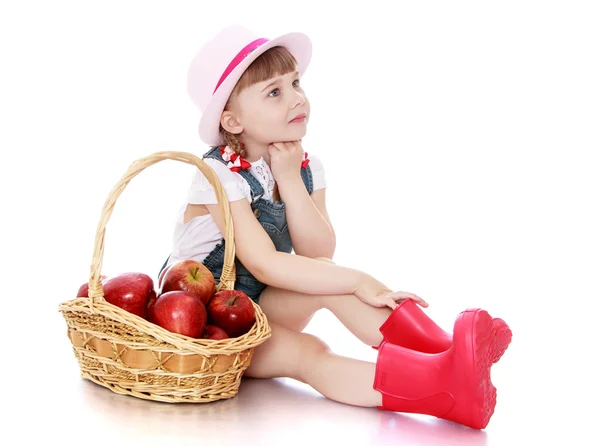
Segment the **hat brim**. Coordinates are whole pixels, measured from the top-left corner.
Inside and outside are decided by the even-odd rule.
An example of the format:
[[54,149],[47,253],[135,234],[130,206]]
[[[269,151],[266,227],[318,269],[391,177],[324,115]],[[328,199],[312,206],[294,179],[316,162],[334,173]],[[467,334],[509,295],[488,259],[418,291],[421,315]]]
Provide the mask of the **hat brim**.
[[199,125],[199,134],[202,141],[208,145],[213,146],[223,145],[225,144],[219,131],[219,126],[221,117],[225,104],[238,81],[250,64],[263,53],[269,49],[278,46],[283,46],[294,56],[298,64],[298,70],[301,77],[308,67],[312,54],[312,44],[307,35],[299,32],[292,32],[278,37],[268,42],[251,52],[228,76],[219,87],[206,107],[202,115]]

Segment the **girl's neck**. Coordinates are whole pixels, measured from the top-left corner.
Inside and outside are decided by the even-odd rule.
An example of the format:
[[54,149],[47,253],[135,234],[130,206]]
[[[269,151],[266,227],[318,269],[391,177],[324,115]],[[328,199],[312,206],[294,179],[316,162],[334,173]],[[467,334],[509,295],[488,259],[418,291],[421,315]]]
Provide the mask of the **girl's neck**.
[[247,161],[252,163],[258,161],[262,157],[266,163],[270,166],[270,156],[268,150],[268,146],[264,146],[259,144],[253,143],[249,143],[245,142],[244,146],[246,153],[246,157],[244,157]]
[[[259,144],[254,143],[250,143],[244,142],[244,148],[246,152],[245,160],[252,163],[258,161],[262,157],[270,169],[270,155],[268,151],[268,146],[263,146]],[[277,183],[275,183],[272,200],[276,203],[281,202],[281,197],[279,193]]]

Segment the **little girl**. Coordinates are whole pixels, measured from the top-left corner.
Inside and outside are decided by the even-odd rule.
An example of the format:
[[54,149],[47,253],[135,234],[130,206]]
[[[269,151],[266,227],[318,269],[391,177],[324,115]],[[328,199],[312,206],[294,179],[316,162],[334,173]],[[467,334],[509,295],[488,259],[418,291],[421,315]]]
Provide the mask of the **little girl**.
[[[310,116],[310,104],[300,81],[310,61],[312,45],[307,35],[292,32],[274,39],[261,38],[240,25],[226,27],[202,47],[192,62],[188,74],[188,93],[202,113],[199,128],[200,139],[211,148],[203,154],[203,159],[215,172],[228,197],[234,227],[236,286],[257,303],[268,318],[273,335],[257,348],[244,376],[257,378],[290,377],[308,384],[326,397],[343,403],[392,411],[428,414],[480,429],[486,426],[495,408],[496,390],[490,380],[490,367],[506,350],[512,334],[502,319],[492,319],[484,309],[468,309],[457,316],[452,335],[445,332],[419,309],[429,305],[416,294],[392,290],[367,273],[333,263],[335,233],[326,208],[324,167],[318,157],[303,150],[302,143]],[[196,171],[176,224],[172,252],[161,269],[182,259],[195,259],[203,263],[219,282],[224,260],[225,230],[215,191],[201,171]],[[358,339],[378,350],[376,364],[335,355],[320,338],[302,332],[316,311],[327,307]]]

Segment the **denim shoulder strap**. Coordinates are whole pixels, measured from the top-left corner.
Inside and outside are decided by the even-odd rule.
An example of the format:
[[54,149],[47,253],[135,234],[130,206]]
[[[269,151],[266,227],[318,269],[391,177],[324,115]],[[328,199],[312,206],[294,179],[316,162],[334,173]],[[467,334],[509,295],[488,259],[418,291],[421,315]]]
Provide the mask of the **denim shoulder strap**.
[[[251,190],[252,202],[260,198],[264,195],[264,190],[260,183],[249,171],[245,170],[240,170],[238,173],[247,181],[250,186]],[[202,158],[211,158],[216,159],[226,165],[229,163],[223,159],[221,155],[219,146],[213,147],[202,156]]]
[[314,184],[313,183],[313,179],[312,172],[310,167],[310,163],[306,165],[306,169],[301,167],[301,176],[305,186],[310,196],[311,194],[312,196]]

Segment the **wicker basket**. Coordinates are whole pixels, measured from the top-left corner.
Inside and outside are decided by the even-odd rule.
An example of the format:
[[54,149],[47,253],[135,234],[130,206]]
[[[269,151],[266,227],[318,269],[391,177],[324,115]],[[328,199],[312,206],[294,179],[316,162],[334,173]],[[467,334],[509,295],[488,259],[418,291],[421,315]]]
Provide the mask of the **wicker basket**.
[[59,305],[68,327],[67,333],[81,370],[81,376],[118,393],[161,402],[197,402],[202,403],[231,398],[237,395],[243,373],[250,365],[255,347],[266,341],[272,334],[265,315],[257,304],[252,302],[255,309],[256,321],[250,331],[240,337],[221,340],[196,339],[168,331],[140,317],[109,303],[105,300],[100,278],[104,248],[105,229],[117,199],[131,179],[147,167],[165,159],[170,159],[194,165],[201,170],[215,190],[224,220],[226,245],[223,270],[215,291],[235,289],[235,254],[233,225],[227,196],[212,168],[191,153],[163,151],[135,161],[111,191],[104,205],[97,229],[90,274],[88,298],[74,298]]

